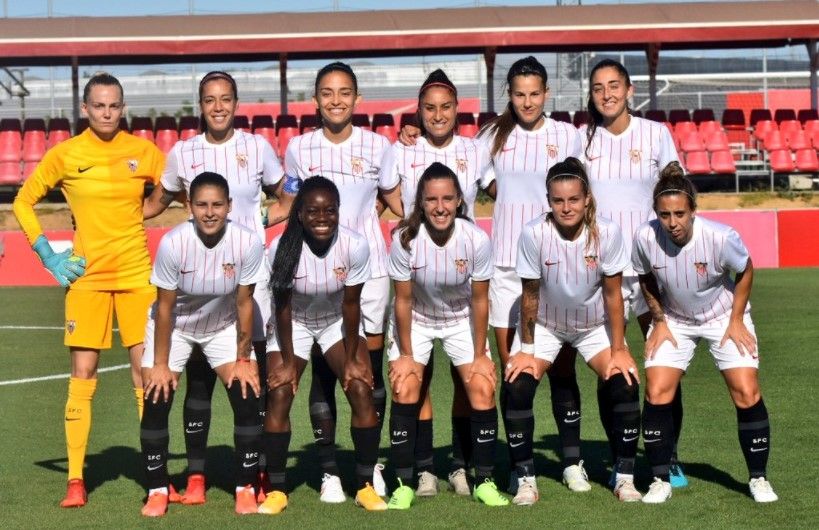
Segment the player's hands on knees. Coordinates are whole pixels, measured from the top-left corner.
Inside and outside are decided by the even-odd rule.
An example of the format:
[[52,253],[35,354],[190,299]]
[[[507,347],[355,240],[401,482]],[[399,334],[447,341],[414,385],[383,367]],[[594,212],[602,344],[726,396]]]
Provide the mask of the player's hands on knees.
[[634,383],[640,384],[639,370],[627,347],[621,348],[617,348],[611,347],[611,357],[605,372],[605,380],[607,380],[613,375],[617,373],[622,373],[629,387]]
[[249,362],[236,360],[234,363],[228,378],[228,383],[227,387],[230,388],[237,380],[241,387],[243,400],[248,398],[247,392],[249,387],[257,398],[261,395],[261,388],[259,380],[258,367],[256,361],[250,360]]
[[647,337],[645,345],[645,357],[648,361],[652,359],[661,345],[666,341],[669,341],[675,348],[679,347],[665,320],[660,320],[662,321],[655,322],[651,331]]
[[415,145],[416,139],[420,136],[421,132],[420,128],[416,127],[412,125],[404,125],[401,129],[399,134],[398,139],[400,143],[406,146],[410,146]]
[[176,390],[178,382],[170,370],[168,365],[156,365],[148,370],[148,376],[145,380],[143,386],[145,399],[150,401],[155,404],[161,399],[163,402],[167,402],[171,396],[171,392]]
[[497,381],[497,377],[495,364],[489,356],[482,354],[474,356],[475,358],[471,364],[466,378],[465,383],[469,384],[474,376],[482,376],[490,382],[493,389],[495,388]]
[[355,356],[351,356],[345,360],[343,370],[342,387],[345,392],[348,390],[349,386],[354,380],[358,380],[364,383],[368,388],[373,389],[374,383],[372,373],[369,364],[369,360],[365,361]]
[[530,372],[536,380],[540,380],[548,367],[546,361],[536,358],[534,354],[530,354],[519,352],[511,356],[505,367],[504,376],[505,380],[510,383],[514,382],[519,375],[524,372]]
[[409,377],[415,377],[420,385],[423,379],[423,365],[417,363],[411,355],[405,355],[401,354],[395,361],[391,361],[389,365],[388,376],[394,394],[401,395],[405,388],[405,383]]
[[753,358],[758,358],[758,353],[756,340],[754,336],[748,329],[743,321],[731,319],[724,335],[720,343],[720,347],[724,347],[728,340],[732,340],[742,356],[749,355]]
[[269,370],[267,382],[268,389],[272,390],[281,386],[290,386],[294,395],[296,394],[298,386],[298,373],[294,362],[283,363]]

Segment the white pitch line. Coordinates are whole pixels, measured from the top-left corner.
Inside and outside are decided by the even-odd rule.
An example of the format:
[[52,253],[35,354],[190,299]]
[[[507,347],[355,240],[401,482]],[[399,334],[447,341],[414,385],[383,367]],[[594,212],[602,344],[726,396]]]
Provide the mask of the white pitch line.
[[[38,377],[13,380],[4,381],[0,381],[0,386],[20,384],[44,381],[69,378],[71,375],[69,372],[64,374],[60,374]],[[119,370],[122,369],[129,368],[131,364],[122,364],[98,369],[97,372],[101,373]]]
[[[64,327],[60,326],[36,326],[14,325],[0,325],[0,330],[64,330]],[[118,328],[113,328],[113,332],[114,331],[118,332]]]

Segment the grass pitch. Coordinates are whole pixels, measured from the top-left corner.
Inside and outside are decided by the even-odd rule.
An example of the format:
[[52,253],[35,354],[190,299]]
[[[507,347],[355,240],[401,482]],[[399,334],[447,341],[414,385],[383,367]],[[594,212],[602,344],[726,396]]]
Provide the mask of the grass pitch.
[[[292,492],[288,509],[280,516],[237,516],[232,513],[232,419],[225,393],[218,386],[214,395],[214,420],[208,445],[208,504],[196,507],[172,506],[165,518],[147,521],[138,514],[144,495],[135,404],[128,371],[120,369],[101,374],[93,411],[93,423],[86,468],[89,502],[83,509],[63,510],[57,506],[64,492],[66,466],[62,417],[67,378],[0,385],[0,424],[4,427],[0,445],[0,524],[5,528],[173,527],[182,528],[277,526],[283,528],[429,528],[636,527],[814,527],[819,519],[819,461],[813,454],[819,434],[815,411],[819,370],[819,269],[758,270],[752,304],[762,359],[761,385],[772,423],[772,449],[768,475],[781,500],[771,505],[757,505],[748,497],[745,466],[737,441],[735,412],[726,389],[705,348],[701,346],[684,384],[685,420],[679,452],[691,484],[664,505],[618,504],[606,487],[608,450],[597,415],[593,372],[578,366],[584,408],[582,453],[594,487],[589,494],[570,493],[561,483],[556,431],[550,409],[548,384],[541,385],[536,402],[536,462],[541,499],[535,507],[488,508],[444,490],[437,498],[419,499],[409,512],[365,513],[350,501],[342,505],[322,505],[318,500],[319,471],[313,450],[306,400],[310,374],[306,373],[293,408],[293,437],[287,477]],[[63,291],[57,288],[9,288],[0,290],[0,358],[3,364],[1,382],[63,374],[69,371],[68,354],[62,345]],[[446,356],[437,353],[434,381],[436,467],[441,478],[448,472],[450,383]],[[184,458],[181,424],[182,385],[171,416],[171,470],[179,487],[183,485]],[[339,391],[339,460],[348,490],[353,476],[353,457],[349,434],[349,409]],[[501,488],[507,484],[508,464],[504,442],[499,445],[496,474]],[[120,365],[128,361],[120,346],[103,353],[100,367]],[[638,457],[638,488],[645,490],[651,478],[642,451]],[[642,341],[632,328],[628,338],[637,356],[642,354]],[[388,458],[386,435],[382,439],[381,462]],[[26,330],[23,326],[56,328]]]

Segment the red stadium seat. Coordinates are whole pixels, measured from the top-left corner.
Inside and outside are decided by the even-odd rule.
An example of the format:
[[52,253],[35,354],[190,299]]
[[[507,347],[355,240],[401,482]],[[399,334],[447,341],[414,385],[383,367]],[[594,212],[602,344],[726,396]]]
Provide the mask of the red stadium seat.
[[792,132],[785,137],[788,147],[791,151],[796,151],[804,149],[811,149],[812,145],[810,137],[805,132],[800,129],[800,130]]
[[590,117],[588,111],[584,110],[579,110],[574,113],[573,120],[573,124],[578,128],[588,123]]
[[570,115],[568,111],[556,111],[558,110],[550,112],[549,117],[553,120],[559,122],[572,123]]
[[0,185],[16,185],[20,183],[21,179],[21,170],[19,160],[18,162],[0,161]]
[[779,131],[776,123],[771,120],[759,120],[756,124],[753,131],[753,135],[756,140],[759,143],[763,142],[769,133],[773,131]]
[[22,126],[20,120],[15,118],[5,118],[0,121],[0,131],[15,131],[22,134]]
[[179,139],[179,135],[175,127],[172,129],[158,129],[156,133],[155,143],[162,152],[166,154],[170,151]]
[[710,152],[726,151],[730,151],[727,135],[724,131],[716,131],[707,136],[705,144],[706,150]]
[[797,114],[797,118],[803,125],[807,122],[813,120],[819,120],[819,111],[816,109],[800,109]]
[[24,162],[23,167],[22,180],[25,181],[33,172],[36,168],[39,162]]
[[680,122],[687,121],[691,121],[691,117],[687,109],[674,109],[669,112],[668,117],[669,122],[676,126]]
[[278,132],[281,127],[298,127],[300,134],[303,134],[314,130],[320,126],[318,114],[305,114],[300,117],[300,120],[294,122],[295,116],[291,118],[287,115],[280,115],[276,122],[276,131]]
[[64,130],[53,130],[48,134],[47,141],[47,149],[48,149],[71,137],[70,131]]
[[802,124],[797,120],[784,120],[778,123],[778,127],[781,133],[786,137],[797,131],[802,131]]
[[763,146],[766,151],[773,151],[778,150],[787,149],[787,145],[783,136],[780,132],[776,130],[771,130],[765,137],[764,141]]
[[819,130],[819,119],[815,120],[808,120],[803,123],[803,129],[808,136],[812,136],[815,131]]
[[697,127],[695,123],[691,121],[681,121],[673,125],[673,129],[674,133],[682,139],[686,137],[689,133],[697,131]]
[[688,173],[693,174],[710,174],[711,170],[706,151],[696,151],[685,154],[685,163]]
[[257,129],[266,128],[275,128],[274,124],[273,117],[267,114],[261,115],[254,115],[251,120],[252,130],[255,134]]
[[683,152],[688,153],[701,151],[705,151],[705,146],[702,138],[697,131],[693,131],[686,134],[680,141],[680,147]]
[[352,117],[352,124],[363,129],[372,130],[369,116],[367,114],[359,113],[355,113]]
[[645,114],[645,119],[662,123],[669,121],[666,114],[664,110],[655,109],[653,110],[647,110]]
[[745,129],[747,125],[745,119],[745,115],[743,109],[734,109],[726,108],[723,112],[721,123],[726,130],[735,129]]
[[197,129],[182,129],[180,132],[180,140],[187,140],[199,134],[199,130]]
[[713,110],[709,108],[705,108],[701,109],[695,109],[692,114],[692,121],[698,125],[706,121],[715,121],[715,116]]
[[[150,117],[134,117],[131,121],[131,134],[138,137],[143,138],[152,142],[154,141],[153,122]],[[123,127],[122,120],[121,121],[121,128]]]
[[784,121],[795,120],[797,119],[796,112],[792,109],[777,109],[774,114],[773,120],[780,124]]
[[795,166],[799,171],[808,172],[819,172],[819,160],[816,151],[811,148],[806,149],[800,149],[795,152]]
[[139,129],[132,131],[131,135],[138,137],[143,138],[149,141],[154,142],[155,138],[154,139],[154,134],[152,130]]
[[260,127],[253,132],[261,136],[276,150],[277,146],[277,137],[275,132],[275,128],[271,127]]
[[810,138],[811,137],[812,144],[814,148],[815,149],[819,150],[819,129],[812,131]]
[[723,130],[721,124],[716,121],[713,120],[709,121],[704,121],[699,123],[698,129],[703,138],[707,138],[711,135],[716,132],[720,132]]
[[769,109],[764,109],[758,108],[756,109],[752,109],[750,116],[749,123],[750,127],[755,127],[759,121],[773,121],[772,115]]
[[726,149],[721,151],[716,151],[711,153],[711,157],[710,164],[713,171],[718,174],[732,174],[736,173],[736,165],[732,153]]
[[186,140],[198,134],[199,132],[199,117],[187,115],[185,116],[181,116],[179,122],[179,135],[181,140]]
[[[299,125],[296,116],[288,114],[278,115],[276,122],[277,152],[280,157],[284,157],[287,146],[292,138],[299,135]],[[302,122],[309,115],[302,115]]]
[[235,115],[233,125],[234,129],[242,131],[250,131],[250,124],[248,116],[244,115]]
[[401,129],[406,125],[411,125],[415,127],[418,127],[417,117],[415,113],[403,113],[401,116],[399,129]]
[[31,130],[26,132],[23,138],[22,153],[22,160],[25,162],[39,162],[45,153],[47,148],[47,142],[44,130]]
[[13,162],[18,163],[21,159],[22,139],[21,139],[18,131],[0,131],[0,162]]
[[776,173],[790,173],[794,171],[794,165],[792,156],[790,151],[786,149],[777,149],[769,152],[769,163],[772,170]]
[[457,131],[459,135],[472,138],[478,133],[478,129],[474,115],[472,113],[460,112],[457,115],[457,119],[458,127]]
[[483,127],[486,123],[497,117],[497,113],[488,111],[484,111],[479,113],[478,117],[477,122],[479,129]]
[[395,127],[394,119],[391,114],[381,113],[377,113],[373,115],[372,126],[375,133],[383,135],[388,138],[391,143],[397,141],[397,131]]
[[[89,127],[89,123],[87,118],[79,118],[75,125],[74,130],[74,135],[78,135],[85,131]],[[126,130],[128,129],[123,129]]]
[[643,115],[642,111],[638,110],[630,110],[629,113],[633,116],[642,118],[643,116]]

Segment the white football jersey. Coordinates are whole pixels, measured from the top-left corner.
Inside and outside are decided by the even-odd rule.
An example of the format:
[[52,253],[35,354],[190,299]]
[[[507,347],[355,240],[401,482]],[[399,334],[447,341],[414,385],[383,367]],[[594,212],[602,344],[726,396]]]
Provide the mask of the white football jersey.
[[[583,138],[573,125],[547,118],[543,126],[534,131],[528,131],[518,126],[511,132],[503,148],[493,158],[497,187],[496,201],[494,207],[492,236],[495,266],[515,267],[520,232],[528,222],[549,210],[546,186],[546,177],[550,168],[570,156],[578,158],[582,156]],[[486,146],[492,146],[493,137],[486,137]]]
[[399,184],[398,177],[390,181],[388,175],[381,173],[382,161],[390,145],[387,137],[353,126],[352,135],[342,143],[336,144],[328,140],[320,129],[295,137],[289,142],[285,157],[285,167],[287,174],[304,180],[316,175],[320,175],[334,182],[340,194],[339,223],[366,237],[370,247],[371,273],[373,278],[387,276],[386,256],[387,252],[376,208],[377,189],[391,190]]
[[206,171],[218,173],[227,179],[233,209],[227,217],[238,224],[256,232],[263,244],[266,240],[261,218],[262,186],[275,186],[283,176],[284,172],[272,147],[262,136],[235,130],[233,136],[223,144],[210,144],[202,133],[189,139],[177,142],[168,154],[164,171],[160,180],[165,190],[173,192],[184,190],[189,193],[190,184],[197,175]]
[[418,183],[424,171],[435,162],[443,163],[456,174],[464,196],[468,216],[474,220],[474,204],[479,188],[486,188],[495,178],[488,150],[483,142],[478,142],[470,138],[455,135],[450,143],[441,149],[432,145],[423,137],[417,138],[415,145],[405,146],[399,142],[394,143],[386,155],[381,171],[389,173],[386,180],[391,182],[398,178],[401,183],[401,194],[405,217],[409,216],[414,206]]
[[[342,318],[342,304],[344,287],[362,284],[371,278],[369,245],[362,236],[343,226],[339,226],[337,235],[324,256],[315,256],[307,244],[303,243],[299,262],[294,275],[292,286],[291,311],[293,320],[310,329],[318,331]],[[274,262],[281,236],[272,240],[268,253],[271,266]]]
[[[212,248],[207,248],[198,236],[193,221],[188,221],[175,227],[163,236],[159,245],[151,277],[151,283],[157,287],[178,292],[174,311],[175,329],[194,336],[201,336],[213,333],[235,324],[237,319],[236,294],[238,286],[255,284],[259,269],[264,267],[264,246],[255,233],[229,220],[222,240]],[[156,304],[151,309],[151,318],[155,318]]]
[[[653,220],[639,227],[635,236],[632,263],[636,275],[654,274],[661,292],[661,302],[666,313],[679,322],[698,325],[729,315],[732,309],[735,284],[729,272],[742,272],[746,269],[749,258],[749,252],[735,230],[729,226],[697,216],[694,220],[691,240],[684,247],[678,247],[670,238],[658,220]],[[750,310],[749,303],[745,312]]]
[[[672,136],[664,124],[632,116],[628,127],[620,135],[614,135],[601,126],[596,129],[587,153],[584,158],[593,194],[597,203],[597,214],[613,221],[621,227],[624,241],[629,255],[636,230],[641,224],[655,218],[653,207],[653,190],[659,178],[660,171],[670,162],[679,160]],[[585,141],[586,126],[580,129]]]
[[596,217],[600,244],[587,249],[588,231],[584,228],[580,236],[574,241],[568,241],[559,234],[553,221],[547,220],[548,214],[544,214],[526,225],[520,237],[516,272],[522,279],[540,279],[538,323],[555,332],[571,333],[590,330],[600,326],[608,320],[603,296],[602,277],[621,273],[629,264],[619,227],[607,219]]
[[390,250],[389,270],[391,279],[398,281],[412,281],[413,305],[412,311],[413,321],[429,326],[438,326],[455,322],[470,316],[472,295],[471,281],[485,281],[492,277],[493,269],[491,257],[491,246],[488,235],[470,221],[456,218],[454,231],[445,245],[440,247],[435,244],[422,223],[416,237],[410,244],[410,251],[405,250],[399,241],[400,231],[395,231]]

